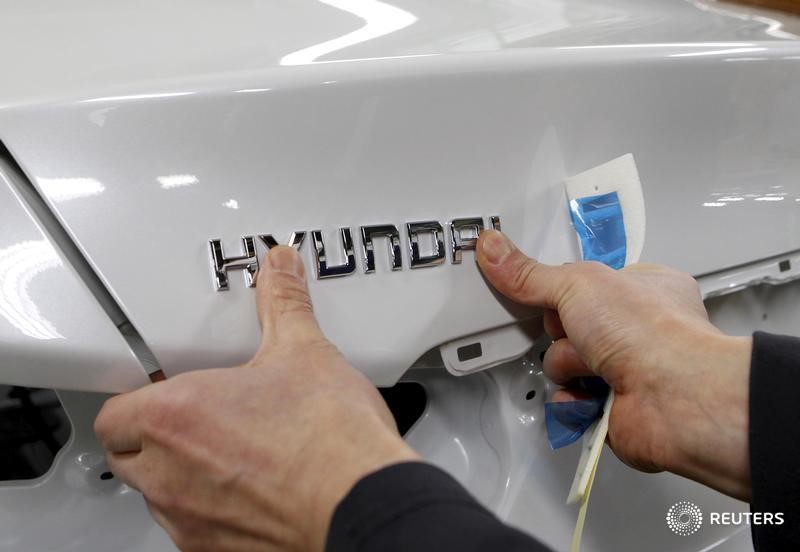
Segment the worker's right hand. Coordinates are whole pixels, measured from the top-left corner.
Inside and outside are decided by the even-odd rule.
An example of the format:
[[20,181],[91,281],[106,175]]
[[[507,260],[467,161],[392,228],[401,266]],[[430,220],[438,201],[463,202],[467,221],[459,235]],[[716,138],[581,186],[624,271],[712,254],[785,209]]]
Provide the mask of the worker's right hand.
[[[748,403],[751,338],[726,337],[709,322],[696,281],[689,275],[657,265],[635,264],[618,271],[590,261],[551,267],[524,256],[500,231],[482,231],[477,248],[478,262],[484,275],[502,293],[517,302],[543,308],[545,329],[554,340],[544,357],[544,373],[557,383],[567,384],[576,377],[599,375],[615,390],[615,400],[610,416],[609,443],[619,459],[643,471],[667,470],[689,477],[745,501],[750,497],[748,438]],[[555,400],[571,400],[577,395],[568,387],[557,394]]]

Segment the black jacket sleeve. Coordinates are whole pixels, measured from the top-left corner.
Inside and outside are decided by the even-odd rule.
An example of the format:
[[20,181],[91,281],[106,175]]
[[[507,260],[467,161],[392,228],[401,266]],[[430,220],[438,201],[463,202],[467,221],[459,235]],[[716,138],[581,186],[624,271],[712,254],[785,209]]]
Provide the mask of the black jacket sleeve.
[[326,545],[326,552],[398,552],[455,551],[462,552],[495,550],[507,552],[543,552],[548,549],[532,538],[504,524],[478,502],[453,478],[434,466],[418,462],[395,464],[376,472],[358,482],[337,508],[333,517]]
[[757,332],[753,335],[753,348],[751,365],[749,411],[749,442],[752,488],[751,512],[783,513],[783,524],[751,525],[755,549],[761,552],[800,550],[800,339]]

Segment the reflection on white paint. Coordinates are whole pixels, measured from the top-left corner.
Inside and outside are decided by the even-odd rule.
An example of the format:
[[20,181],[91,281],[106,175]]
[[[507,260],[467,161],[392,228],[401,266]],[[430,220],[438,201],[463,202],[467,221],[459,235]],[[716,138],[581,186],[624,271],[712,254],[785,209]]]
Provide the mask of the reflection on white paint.
[[786,198],[782,197],[784,196],[767,195],[769,196],[764,196],[755,198],[754,201],[782,201]]
[[189,91],[184,92],[174,92],[154,93],[136,94],[130,95],[108,96],[88,99],[80,101],[82,103],[91,103],[110,102],[129,101],[175,97],[186,96],[195,94],[195,92]]
[[776,38],[781,38],[787,40],[797,40],[800,36],[783,30],[783,22],[776,19],[772,19],[771,17],[762,17],[761,15],[753,17],[753,20],[763,23],[767,26],[767,34],[775,37]]
[[656,48],[720,48],[743,47],[750,47],[755,45],[752,43],[712,42],[704,43],[696,42],[694,43],[658,43],[626,44],[594,45],[556,47],[559,50],[581,50],[588,49],[592,50],[611,49],[633,49]]
[[174,174],[170,175],[158,176],[157,179],[163,189],[169,189],[188,186],[198,183],[198,179],[195,175],[187,174]]
[[767,26],[766,33],[776,38],[785,39],[795,39],[800,38],[800,36],[794,34],[783,30],[783,23],[778,20],[760,15],[756,15],[743,11],[734,6],[720,7],[716,3],[710,4],[704,0],[689,0],[694,6],[703,11],[715,13],[745,21],[756,21]]
[[719,201],[724,202],[735,202],[744,201],[745,199],[744,197],[738,196],[727,196],[725,197],[721,197],[720,196]]
[[753,16],[751,19],[767,25],[766,33],[776,38],[782,39],[795,40],[800,38],[797,34],[789,32],[783,30],[783,22],[772,18],[761,16]]
[[[785,192],[774,192],[762,194],[752,193],[747,193],[740,195],[730,195],[731,192],[716,192],[711,194],[710,202],[703,203],[703,206],[712,207],[724,206],[730,204],[749,200],[763,202],[776,202],[785,200],[789,194]],[[770,189],[783,189],[782,185],[770,186]],[[794,200],[800,202],[800,199]]]
[[280,65],[304,65],[317,62],[318,58],[339,50],[399,31],[417,22],[417,17],[407,11],[378,0],[318,0],[322,3],[350,13],[364,20],[365,24],[361,28],[341,36],[285,55],[280,61]]
[[25,335],[39,340],[63,339],[51,322],[44,318],[29,295],[29,287],[32,280],[46,270],[61,266],[61,261],[50,242],[42,241],[25,241],[0,250],[0,315]]
[[108,114],[116,109],[116,107],[107,107],[103,108],[97,109],[91,111],[88,118],[91,122],[97,126],[102,128],[106,123],[107,118]]
[[381,60],[398,59],[420,58],[427,57],[435,57],[441,55],[437,53],[433,53],[429,54],[417,54],[409,55],[387,56],[380,56],[365,58],[351,58],[335,60],[319,61],[313,63],[320,64],[350,63],[356,62],[375,61]]
[[256,93],[267,92],[273,89],[269,88],[248,88],[250,89],[245,89],[235,90],[234,93]]
[[749,53],[753,52],[766,51],[768,48],[760,47],[753,47],[751,48],[730,48],[715,50],[674,54],[669,55],[668,57],[675,58],[705,56],[723,55],[743,53]]
[[54,202],[58,202],[97,195],[103,192],[105,188],[100,182],[92,178],[87,178],[77,177],[75,178],[36,178],[37,182],[43,194],[50,200]]
[[721,60],[724,62],[752,62],[765,61],[770,58],[764,57],[738,57],[736,58],[728,58]]
[[222,204],[223,206],[235,210],[239,208],[239,205],[237,200],[233,199],[230,199],[223,203]]
[[466,472],[469,473],[470,463],[470,456],[460,439],[454,436],[453,441],[457,448],[463,460]]

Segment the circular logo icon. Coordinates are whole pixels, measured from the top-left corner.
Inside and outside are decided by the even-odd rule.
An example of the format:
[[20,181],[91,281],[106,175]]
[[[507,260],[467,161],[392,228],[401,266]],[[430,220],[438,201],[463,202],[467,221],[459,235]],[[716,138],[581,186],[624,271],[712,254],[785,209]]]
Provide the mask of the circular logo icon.
[[699,507],[692,503],[687,501],[680,501],[669,508],[666,517],[667,525],[676,534],[682,536],[686,536],[694,534],[702,527],[703,515]]

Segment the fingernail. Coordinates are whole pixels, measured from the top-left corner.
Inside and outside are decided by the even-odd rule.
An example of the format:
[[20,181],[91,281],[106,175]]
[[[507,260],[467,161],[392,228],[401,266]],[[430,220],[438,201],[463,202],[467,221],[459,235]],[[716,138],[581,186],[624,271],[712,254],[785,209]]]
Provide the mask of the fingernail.
[[513,251],[514,247],[511,241],[502,233],[498,231],[488,231],[483,241],[483,253],[487,261],[492,264],[499,264],[504,260],[507,255]]
[[302,260],[297,252],[290,247],[278,247],[271,250],[267,256],[267,260],[271,269],[274,271],[292,274],[296,276],[303,276],[303,267]]

